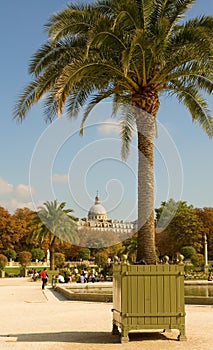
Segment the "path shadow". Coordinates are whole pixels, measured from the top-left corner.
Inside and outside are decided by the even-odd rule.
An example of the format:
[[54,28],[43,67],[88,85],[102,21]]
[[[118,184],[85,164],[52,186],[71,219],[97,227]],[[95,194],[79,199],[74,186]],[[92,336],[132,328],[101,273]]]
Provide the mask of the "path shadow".
[[[7,335],[7,341],[11,341],[9,340],[15,337],[17,342],[65,342],[76,343],[105,344],[111,344],[120,343],[120,335],[112,335],[111,332],[99,332],[87,331],[89,332],[81,331],[76,331],[74,332],[72,331],[70,332],[43,333],[14,334]],[[165,333],[153,332],[135,332],[137,333],[129,332],[129,341],[137,341],[151,340],[149,341],[158,340],[176,340],[165,335]],[[5,337],[5,335],[0,335],[0,337]]]
[[[49,333],[45,333],[11,334],[7,335],[7,341],[11,341],[9,340],[15,337],[17,342],[58,342],[83,343],[102,344],[106,344],[119,343],[119,336],[115,336],[108,332],[94,332],[90,331],[88,332],[82,331],[77,332],[70,331],[72,332],[61,332]],[[5,337],[5,335],[0,335],[0,337]]]

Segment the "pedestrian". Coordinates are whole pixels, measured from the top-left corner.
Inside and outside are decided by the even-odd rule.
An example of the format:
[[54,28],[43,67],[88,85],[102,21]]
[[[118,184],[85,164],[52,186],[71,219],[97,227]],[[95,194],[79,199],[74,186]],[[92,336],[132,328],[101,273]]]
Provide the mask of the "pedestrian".
[[45,289],[45,286],[47,282],[48,274],[47,276],[47,272],[46,269],[47,271],[46,267],[40,272],[40,276],[42,281],[42,289]]

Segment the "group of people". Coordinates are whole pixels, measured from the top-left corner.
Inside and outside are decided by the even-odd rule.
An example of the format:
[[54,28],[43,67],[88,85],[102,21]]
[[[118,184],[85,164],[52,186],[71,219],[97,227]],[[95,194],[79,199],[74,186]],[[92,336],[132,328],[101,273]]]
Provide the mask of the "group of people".
[[[77,267],[74,268],[75,279],[77,283],[98,282],[99,280],[98,276],[98,272],[93,268],[88,272],[88,271],[85,267],[81,272],[80,274]],[[47,285],[48,279],[47,269],[45,266],[42,271],[39,272],[34,269],[30,271],[29,270],[29,274],[33,280],[34,281],[35,281],[40,278],[42,282],[42,289],[45,289],[46,283]],[[68,283],[72,280],[71,276],[67,274],[64,275],[60,273],[55,276],[53,276],[54,280],[54,283]]]
[[63,275],[59,273],[56,277],[57,282],[60,283],[69,283],[71,281],[71,277],[68,275],[66,273],[64,277]]
[[98,275],[94,268],[92,268],[89,274],[87,270],[87,269],[82,270],[81,274],[79,276],[77,273],[76,278],[77,276],[76,281],[78,283],[86,283],[90,281],[94,283],[94,282],[98,282]]

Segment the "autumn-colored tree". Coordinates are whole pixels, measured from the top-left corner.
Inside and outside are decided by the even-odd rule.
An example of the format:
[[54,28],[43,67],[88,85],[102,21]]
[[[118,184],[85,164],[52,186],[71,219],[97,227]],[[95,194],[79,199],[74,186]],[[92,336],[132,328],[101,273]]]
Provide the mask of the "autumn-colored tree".
[[2,254],[0,254],[0,271],[2,271],[5,267],[7,264],[8,260],[6,256]]
[[30,264],[32,258],[32,254],[28,251],[23,251],[19,253],[18,256],[18,260],[20,263],[22,267],[26,268],[26,266]]
[[56,268],[60,268],[64,267],[65,261],[65,255],[63,253],[59,253],[55,252],[54,254],[55,266]]
[[31,231],[31,230],[28,226],[32,219],[33,215],[33,211],[28,208],[24,207],[26,208],[20,208],[16,209],[15,213],[11,216],[11,221],[13,222],[14,232],[13,237],[14,247],[17,253],[18,253],[24,250],[31,250],[34,246],[28,242],[28,237]]
[[16,241],[13,236],[15,228],[15,226],[12,221],[12,217],[11,215],[5,208],[1,207],[0,208],[0,252],[2,253],[6,250],[10,248],[13,249]]

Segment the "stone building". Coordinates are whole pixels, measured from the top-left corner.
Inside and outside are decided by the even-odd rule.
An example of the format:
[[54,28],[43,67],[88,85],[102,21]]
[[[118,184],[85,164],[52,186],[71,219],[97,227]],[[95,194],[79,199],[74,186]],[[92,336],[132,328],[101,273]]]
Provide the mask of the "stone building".
[[135,222],[127,222],[122,220],[110,219],[107,218],[107,212],[103,205],[101,203],[99,194],[97,193],[94,204],[91,207],[88,212],[88,214],[87,218],[85,218],[79,219],[78,223],[79,229],[84,228],[82,227],[87,227],[94,230],[103,231],[112,231],[121,234],[132,234],[135,228]]

